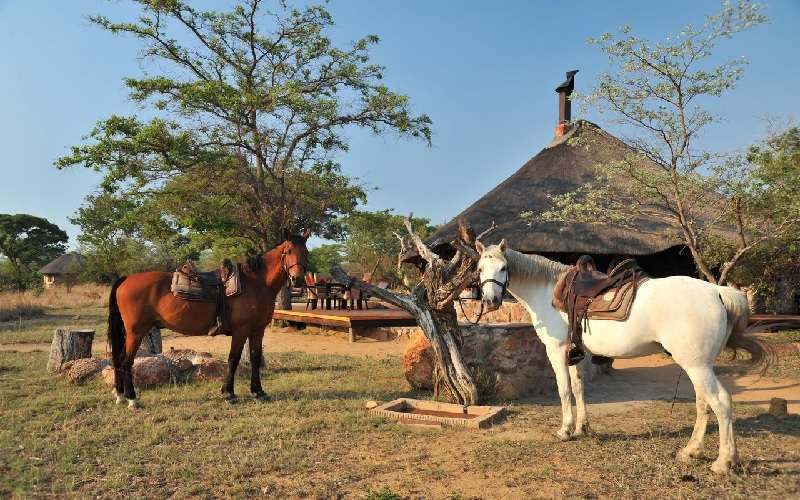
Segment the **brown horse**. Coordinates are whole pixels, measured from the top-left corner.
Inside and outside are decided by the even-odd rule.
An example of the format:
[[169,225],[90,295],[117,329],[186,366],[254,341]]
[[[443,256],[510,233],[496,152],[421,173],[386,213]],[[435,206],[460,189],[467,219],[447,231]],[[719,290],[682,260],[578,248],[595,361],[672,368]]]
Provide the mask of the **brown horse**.
[[[127,400],[130,408],[140,408],[133,385],[132,368],[136,353],[144,336],[154,327],[165,328],[189,336],[206,335],[216,318],[216,303],[188,301],[177,298],[171,293],[171,272],[144,272],[121,278],[112,286],[109,302],[109,323],[108,336],[112,349],[112,355],[115,372],[115,393],[117,405]],[[232,337],[227,370],[222,392],[229,402],[235,402],[234,377],[245,342],[249,339],[250,357],[252,367],[250,391],[255,397],[263,400],[270,399],[261,387],[260,368],[264,330],[272,319],[276,296],[288,279],[304,276],[308,255],[306,244],[309,233],[305,231],[301,237],[289,237],[273,249],[250,259],[247,264],[239,264],[243,292],[226,300],[230,309],[230,328]]]

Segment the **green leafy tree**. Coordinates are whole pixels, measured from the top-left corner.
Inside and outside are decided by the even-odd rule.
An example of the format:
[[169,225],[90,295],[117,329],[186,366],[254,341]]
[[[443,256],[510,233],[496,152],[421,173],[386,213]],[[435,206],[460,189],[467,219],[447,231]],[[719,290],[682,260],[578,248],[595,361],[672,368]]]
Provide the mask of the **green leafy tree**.
[[23,290],[32,285],[36,284],[40,278],[37,272],[38,268],[65,252],[68,235],[56,225],[43,218],[25,214],[0,214],[0,254],[5,257],[9,273],[7,280],[19,290]]
[[[334,237],[341,233],[336,217],[350,212],[366,198],[363,189],[342,173],[334,155],[349,148],[343,132],[350,127],[366,128],[377,134],[392,132],[431,141],[430,118],[410,113],[408,97],[395,93],[381,83],[383,68],[370,62],[369,49],[379,41],[371,34],[344,48],[336,47],[325,33],[334,21],[321,5],[295,10],[278,1],[268,8],[259,0],[240,2],[229,12],[200,11],[179,0],[136,0],[142,13],[136,22],[118,22],[96,15],[89,20],[110,32],[132,35],[142,41],[144,59],[154,62],[151,75],[124,79],[133,101],[156,117],[147,120],[134,116],[113,116],[96,124],[87,143],[73,147],[70,154],[55,162],[61,168],[79,164],[105,173],[101,191],[118,205],[113,223],[119,228],[146,219],[149,230],[160,228],[188,238],[195,250],[214,245],[224,248],[270,247],[286,229],[308,228],[323,236]],[[97,196],[87,199],[88,208],[100,200]],[[136,211],[133,218],[125,207]]]
[[[743,257],[767,242],[784,237],[798,222],[796,189],[785,190],[791,177],[748,160],[740,155],[714,153],[703,149],[697,139],[702,132],[722,118],[703,107],[709,98],[717,98],[734,87],[743,74],[744,59],[737,59],[714,65],[709,60],[718,42],[766,21],[759,5],[743,0],[736,3],[724,2],[721,11],[708,17],[701,27],[687,26],[680,33],[661,42],[653,42],[631,35],[631,28],[625,27],[618,36],[608,33],[589,41],[607,55],[614,70],[601,75],[596,88],[583,98],[585,103],[614,114],[627,132],[625,139],[634,152],[615,162],[598,165],[598,181],[561,196],[553,196],[553,209],[541,214],[523,214],[529,220],[625,222],[640,216],[659,217],[673,228],[689,249],[700,274],[710,282],[724,284]],[[708,252],[720,237],[734,249],[728,259],[716,266],[710,262]],[[622,200],[607,196],[609,178],[623,192]]]
[[331,268],[335,265],[341,264],[345,259],[343,245],[338,243],[332,243],[330,244],[324,244],[310,250],[309,257],[308,270],[312,272],[328,274]]
[[[376,276],[387,277],[403,283],[405,276],[396,264],[402,245],[400,238],[405,232],[403,222],[405,217],[392,213],[391,209],[376,211],[359,211],[343,218],[342,223],[345,234],[343,242],[345,260],[352,271],[358,271]],[[411,223],[414,231],[423,238],[427,237],[435,228],[427,218],[417,218],[411,217]]]

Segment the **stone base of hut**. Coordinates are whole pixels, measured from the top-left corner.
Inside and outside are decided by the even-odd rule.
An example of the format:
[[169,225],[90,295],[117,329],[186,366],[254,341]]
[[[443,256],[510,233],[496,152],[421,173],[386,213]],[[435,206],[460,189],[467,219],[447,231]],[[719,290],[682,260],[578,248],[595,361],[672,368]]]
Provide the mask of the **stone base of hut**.
[[[474,376],[481,379],[481,386],[490,381],[496,399],[513,399],[542,394],[556,394],[555,376],[547,358],[544,346],[530,323],[503,323],[495,324],[461,325],[464,358]],[[380,339],[410,338],[403,356],[405,377],[413,387],[424,389],[432,389],[433,354],[431,346],[419,328],[413,327],[375,328],[367,336]],[[587,361],[582,366],[584,381],[592,381],[601,374],[610,372],[610,367],[594,365]]]

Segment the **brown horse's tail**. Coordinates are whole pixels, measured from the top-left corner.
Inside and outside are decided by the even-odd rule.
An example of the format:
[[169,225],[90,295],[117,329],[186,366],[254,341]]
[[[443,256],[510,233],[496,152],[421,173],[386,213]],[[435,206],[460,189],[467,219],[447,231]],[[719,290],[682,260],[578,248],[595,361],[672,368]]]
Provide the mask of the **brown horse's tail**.
[[124,346],[125,342],[125,330],[124,323],[119,310],[116,296],[118,287],[126,280],[126,275],[116,281],[112,286],[109,298],[108,337],[112,352],[112,361],[115,368],[118,369],[122,368],[122,362],[125,350]]

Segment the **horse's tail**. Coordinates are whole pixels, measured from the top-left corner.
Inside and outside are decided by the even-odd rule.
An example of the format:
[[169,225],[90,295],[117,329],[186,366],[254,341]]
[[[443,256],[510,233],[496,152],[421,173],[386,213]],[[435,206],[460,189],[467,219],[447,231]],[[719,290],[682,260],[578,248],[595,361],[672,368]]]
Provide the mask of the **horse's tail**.
[[117,301],[117,289],[125,280],[127,276],[123,276],[116,281],[112,286],[109,298],[108,333],[108,339],[111,346],[112,354],[112,361],[115,369],[121,369],[125,350],[125,329],[123,320],[120,313]]
[[772,350],[768,345],[753,335],[766,330],[762,325],[756,324],[749,327],[750,309],[745,293],[732,287],[718,286],[719,295],[727,314],[728,336],[725,347],[732,351],[732,357],[735,358],[739,350],[745,351],[750,355],[750,359],[745,362],[751,370],[760,366],[762,374],[767,370],[772,358]]

